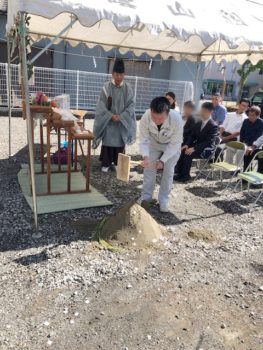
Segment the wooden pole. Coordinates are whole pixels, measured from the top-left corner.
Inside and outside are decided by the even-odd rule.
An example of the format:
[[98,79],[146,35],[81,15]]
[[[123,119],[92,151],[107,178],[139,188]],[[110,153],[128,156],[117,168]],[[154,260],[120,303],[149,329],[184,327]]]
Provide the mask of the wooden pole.
[[9,130],[9,158],[10,158],[12,154],[11,141],[11,135],[12,137],[11,130],[11,126],[12,108],[12,102],[11,98],[12,94],[11,81],[11,58],[10,38],[8,34],[7,37],[7,59],[8,61],[7,66],[8,84],[8,104]]
[[36,229],[38,229],[37,201],[36,194],[35,178],[34,155],[34,150],[32,136],[33,125],[30,113],[29,96],[28,73],[27,66],[26,43],[26,34],[25,13],[21,12],[20,15],[19,29],[20,33],[20,43],[19,48],[21,63],[21,80],[22,100],[23,114],[26,119],[27,131],[27,136],[29,155],[29,164],[32,193],[34,220]]

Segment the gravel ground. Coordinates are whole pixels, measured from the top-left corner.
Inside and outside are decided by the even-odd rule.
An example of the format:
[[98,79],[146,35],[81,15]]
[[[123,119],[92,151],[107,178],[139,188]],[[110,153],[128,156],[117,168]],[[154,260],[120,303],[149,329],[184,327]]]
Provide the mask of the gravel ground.
[[[99,220],[113,212],[129,200],[139,196],[143,174],[133,171],[130,184],[121,184],[116,181],[114,173],[100,174],[98,156],[94,156],[92,175],[92,184],[113,202],[113,207],[78,210],[39,216],[42,238],[32,239],[32,213],[22,195],[17,180],[20,164],[27,161],[25,122],[20,118],[12,119],[13,133],[12,158],[8,161],[7,117],[0,117],[1,138],[0,161],[0,218],[1,258],[0,279],[1,290],[0,299],[0,350],[6,349],[105,350],[202,350],[219,350],[223,349],[252,350],[263,349],[263,300],[262,207],[249,213],[246,209],[249,202],[245,196],[236,193],[231,199],[222,194],[217,180],[205,183],[201,180],[187,185],[175,184],[172,194],[171,213],[160,215],[156,206],[150,209],[152,216],[168,230],[157,246],[144,248],[126,247],[116,252],[105,250],[97,243],[90,240],[91,231],[83,225],[83,219],[88,218]],[[137,144],[127,150],[136,158],[138,154]],[[92,126],[92,120],[88,120],[87,125]]]

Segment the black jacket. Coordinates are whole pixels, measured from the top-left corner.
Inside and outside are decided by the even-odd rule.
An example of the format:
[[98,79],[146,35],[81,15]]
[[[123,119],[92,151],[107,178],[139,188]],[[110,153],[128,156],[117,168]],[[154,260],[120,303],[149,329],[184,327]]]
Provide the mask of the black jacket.
[[215,149],[216,145],[216,139],[219,133],[218,126],[212,119],[210,119],[202,130],[201,131],[202,121],[198,121],[195,125],[193,131],[186,141],[186,145],[190,147],[194,147],[196,152],[198,153],[202,153],[204,149]]
[[195,126],[196,122],[194,118],[192,116],[188,118],[184,126],[183,133],[183,144],[184,146],[191,135],[194,131]]

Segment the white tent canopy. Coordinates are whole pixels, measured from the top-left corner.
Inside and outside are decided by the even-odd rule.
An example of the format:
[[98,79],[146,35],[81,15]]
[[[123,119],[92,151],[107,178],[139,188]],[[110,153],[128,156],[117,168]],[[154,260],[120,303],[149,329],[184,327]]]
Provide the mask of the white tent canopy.
[[137,56],[145,53],[152,57],[159,54],[165,59],[172,56],[176,59],[188,59],[194,61],[209,61],[213,58],[218,61],[225,59],[229,61],[236,59],[241,63],[249,58],[253,64],[263,58],[263,0],[222,0],[215,2],[208,0],[181,0],[177,1],[171,0],[154,1],[150,0],[100,0],[94,1],[83,0],[8,0],[8,15],[7,32],[12,26],[17,12],[25,12],[31,15],[29,31],[35,40],[46,37],[53,38],[69,24],[73,16],[77,19],[58,40],[64,39],[75,45],[82,42],[91,47],[98,45],[109,51],[113,47],[117,48],[123,53],[131,49]]

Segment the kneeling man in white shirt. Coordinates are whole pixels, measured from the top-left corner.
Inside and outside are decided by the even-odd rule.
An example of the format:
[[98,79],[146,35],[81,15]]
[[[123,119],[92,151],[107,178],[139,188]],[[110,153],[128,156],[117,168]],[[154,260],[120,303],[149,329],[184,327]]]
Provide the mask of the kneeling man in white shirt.
[[172,189],[173,183],[174,168],[180,156],[183,136],[183,122],[181,117],[178,112],[171,110],[169,101],[164,97],[156,97],[151,101],[150,109],[145,112],[140,121],[140,151],[143,157],[144,174],[143,187],[140,202],[144,201],[148,202],[152,202],[156,179],[156,174],[157,170],[162,170],[162,175],[158,198],[161,212],[169,212],[168,202],[169,200],[169,195]]

